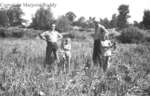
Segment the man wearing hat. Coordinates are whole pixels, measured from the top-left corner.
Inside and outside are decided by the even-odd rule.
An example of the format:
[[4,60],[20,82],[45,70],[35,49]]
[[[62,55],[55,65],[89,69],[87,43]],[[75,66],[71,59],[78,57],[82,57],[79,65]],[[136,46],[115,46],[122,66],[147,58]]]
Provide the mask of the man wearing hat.
[[58,45],[57,44],[58,40],[62,39],[63,37],[59,32],[55,30],[56,26],[55,24],[52,24],[52,30],[50,31],[46,31],[40,34],[40,37],[47,42],[46,53],[46,64],[48,64],[52,63],[51,60],[52,62],[51,58],[52,60],[52,53],[53,53],[55,61],[56,59],[57,61],[57,53]]

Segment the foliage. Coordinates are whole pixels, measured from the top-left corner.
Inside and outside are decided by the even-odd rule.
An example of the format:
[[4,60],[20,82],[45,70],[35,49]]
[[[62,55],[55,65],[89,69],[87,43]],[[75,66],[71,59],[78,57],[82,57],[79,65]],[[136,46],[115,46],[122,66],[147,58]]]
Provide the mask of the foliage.
[[15,5],[11,6],[7,11],[7,13],[9,20],[10,26],[15,26],[22,25],[22,24],[25,20],[22,19],[22,15],[24,14],[21,8],[19,7],[22,5]]
[[113,13],[112,18],[110,22],[111,28],[117,28],[117,25],[118,19],[116,14],[114,14]]
[[61,32],[66,32],[71,30],[71,23],[66,16],[60,16],[56,21],[56,29]]
[[51,24],[54,22],[53,15],[51,12],[51,9],[50,8],[44,9],[42,6],[41,8],[36,11],[38,12],[36,12],[34,17],[32,18],[32,22],[30,26],[31,27],[37,29],[49,29]]
[[70,31],[70,33],[69,31],[67,35],[64,35],[64,37],[68,37],[74,40],[81,41],[82,40],[86,40],[90,38],[92,38],[91,35],[91,33],[84,32],[76,31]]
[[129,11],[129,7],[130,6],[126,5],[122,4],[124,5],[120,5],[118,9],[119,13],[118,18],[117,16],[118,20],[118,23],[117,24],[120,30],[121,29],[127,27],[128,22],[127,19],[131,16],[128,15]]
[[77,21],[75,21],[73,25],[76,26],[82,27],[83,28],[87,28],[86,20],[85,17],[81,16],[82,17],[79,17]]
[[143,21],[142,22],[144,26],[146,29],[150,29],[150,10],[145,10],[144,12]]
[[94,28],[95,27],[94,20],[95,22],[95,17],[89,17],[88,21],[87,19],[88,28]]
[[122,30],[121,35],[117,37],[120,42],[125,43],[138,43],[143,42],[144,38],[144,37],[143,33],[145,32],[141,32],[143,31],[136,27],[128,27],[130,28],[126,28]]
[[0,12],[0,26],[9,26],[9,19],[7,14],[7,10],[3,9],[1,9]]
[[84,32],[85,31],[87,31],[83,29],[90,28],[94,28],[95,27],[94,20],[95,22],[95,17],[89,17],[88,21],[87,19],[86,21],[85,17],[82,16],[78,18],[78,20],[73,23],[73,26],[77,26],[82,28]]
[[102,19],[100,19],[100,25],[101,23],[104,27],[105,25],[105,28],[111,28],[110,21],[106,18]]
[[22,25],[23,22],[27,22],[23,19],[22,18],[23,13],[24,14],[21,8],[20,9],[20,5],[13,5],[8,8],[4,8],[0,9],[0,20],[1,24],[0,25],[3,26],[18,26]]
[[76,18],[76,17],[75,13],[74,13],[70,11],[65,14],[65,15],[71,23],[73,23],[75,18]]
[[[61,72],[57,74],[57,67],[55,67],[55,70],[50,73],[48,68],[43,68],[43,61],[44,61],[46,42],[39,40],[12,40],[4,39],[6,40],[1,40],[0,53],[0,96],[38,96],[39,92],[43,92],[48,96],[79,96],[83,95],[94,96],[100,95],[109,96],[129,96],[133,95],[138,96],[149,96],[150,80],[150,72],[149,68],[150,68],[149,62],[150,54],[149,56],[150,49],[150,45],[122,44],[118,44],[116,50],[111,58],[111,64],[108,70],[105,75],[100,72],[99,75],[101,77],[95,77],[95,70],[91,69],[92,61],[91,57],[92,47],[92,42],[79,40],[81,41],[72,40],[72,52],[71,67],[72,73],[67,75]],[[57,64],[52,65],[56,66]]]
[[[150,51],[149,48],[149,46],[141,44],[138,45],[134,44],[125,44],[127,45],[123,45],[119,46],[118,52],[117,50],[118,55],[112,58],[114,66],[118,75],[118,79],[121,81],[122,85],[124,85],[126,91],[128,91],[125,93],[131,94],[135,94],[137,96],[148,96],[149,92],[147,91],[148,92],[143,91],[149,89],[150,84],[149,81],[149,68],[150,66],[148,62],[150,61],[148,59],[149,55],[147,54],[146,53]],[[122,96],[124,95],[119,95]],[[144,59],[145,57],[145,61]]]
[[23,37],[28,38],[34,38],[38,36],[40,32],[41,34],[41,31],[39,30],[27,29],[15,27],[11,27],[7,28],[3,27],[0,27],[0,37],[7,38],[5,37],[10,38],[10,37],[13,38],[25,38]]

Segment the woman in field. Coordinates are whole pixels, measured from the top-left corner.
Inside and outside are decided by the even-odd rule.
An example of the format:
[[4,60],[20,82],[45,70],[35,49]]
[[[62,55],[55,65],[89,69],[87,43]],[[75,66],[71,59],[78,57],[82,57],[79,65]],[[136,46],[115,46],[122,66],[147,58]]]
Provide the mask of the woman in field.
[[[46,58],[45,63],[51,65],[52,62],[58,59],[57,53],[58,47],[57,43],[58,41],[59,40],[63,38],[63,37],[60,33],[55,30],[55,26],[57,25],[53,24],[52,25],[52,31],[46,31],[41,34],[40,35],[41,38],[47,42],[46,53]],[[54,56],[54,60],[52,57],[52,52]]]
[[104,41],[104,37],[105,33],[107,33],[108,32],[106,28],[100,24],[97,23],[99,22],[95,22],[95,28],[94,41],[93,56],[93,60],[94,66],[102,68],[101,67],[103,68],[104,64],[103,60],[104,61],[103,59],[105,58],[103,58],[104,50],[102,46],[101,41]]

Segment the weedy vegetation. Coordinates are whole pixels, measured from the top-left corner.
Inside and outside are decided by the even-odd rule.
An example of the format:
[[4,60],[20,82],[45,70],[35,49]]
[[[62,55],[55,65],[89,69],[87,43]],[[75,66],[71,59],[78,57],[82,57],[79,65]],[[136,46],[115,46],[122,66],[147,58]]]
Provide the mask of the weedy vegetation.
[[75,37],[72,41],[72,47],[71,54],[72,52],[71,67],[71,74],[65,74],[62,72],[58,72],[59,68],[57,67],[57,63],[53,64],[55,70],[49,73],[49,69],[44,67],[44,64],[46,44],[44,41],[37,38],[35,39],[1,39],[0,42],[0,96],[38,96],[42,91],[44,96],[149,96],[150,94],[150,54],[149,56],[150,50],[150,45],[145,43],[146,44],[125,44],[117,43],[117,49],[115,50],[110,62],[110,66],[105,75],[100,73],[99,72],[99,76],[95,76],[95,71],[91,68],[93,64],[92,63],[92,55],[93,41],[90,33],[88,38],[81,38],[82,34],[78,39],[78,35],[73,34],[71,35]]

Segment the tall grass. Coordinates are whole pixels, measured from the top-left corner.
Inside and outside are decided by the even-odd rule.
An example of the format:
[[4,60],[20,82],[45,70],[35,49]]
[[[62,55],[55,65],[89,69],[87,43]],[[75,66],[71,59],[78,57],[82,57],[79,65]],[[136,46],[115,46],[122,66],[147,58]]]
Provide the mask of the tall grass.
[[[43,63],[45,58],[45,54],[46,44],[44,41],[36,39],[32,40],[10,39],[4,39],[0,40],[1,44],[0,45],[0,96],[38,96],[40,91],[44,92],[48,96],[79,96],[83,95],[88,96],[99,96],[103,94],[103,96],[130,96],[129,94],[141,94],[149,94],[149,91],[147,91],[150,87],[150,80],[149,76],[150,68],[149,60],[150,56],[148,53],[150,52],[150,46],[146,45],[125,45],[119,44],[112,59],[110,67],[104,76],[100,74],[100,77],[94,77],[95,75],[94,70],[90,69],[92,65],[92,54],[93,40],[84,40],[80,41],[72,40],[72,50],[71,69],[72,71],[70,75],[61,73],[57,74],[56,70],[50,73],[47,68],[44,68]],[[85,69],[85,67],[89,67],[89,69]],[[57,64],[53,65],[56,66]]]

